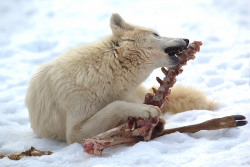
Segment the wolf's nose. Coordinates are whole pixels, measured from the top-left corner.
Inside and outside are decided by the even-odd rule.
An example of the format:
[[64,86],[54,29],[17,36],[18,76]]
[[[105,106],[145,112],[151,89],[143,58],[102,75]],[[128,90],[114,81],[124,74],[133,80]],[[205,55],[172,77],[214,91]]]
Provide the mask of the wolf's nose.
[[182,39],[186,42],[186,46],[188,46],[189,42],[189,39]]

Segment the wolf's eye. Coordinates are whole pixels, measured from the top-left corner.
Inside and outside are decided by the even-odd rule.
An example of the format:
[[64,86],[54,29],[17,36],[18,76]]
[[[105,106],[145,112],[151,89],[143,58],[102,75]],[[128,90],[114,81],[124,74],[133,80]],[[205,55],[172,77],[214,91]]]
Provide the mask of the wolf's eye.
[[155,33],[152,34],[157,38],[160,38],[159,34]]

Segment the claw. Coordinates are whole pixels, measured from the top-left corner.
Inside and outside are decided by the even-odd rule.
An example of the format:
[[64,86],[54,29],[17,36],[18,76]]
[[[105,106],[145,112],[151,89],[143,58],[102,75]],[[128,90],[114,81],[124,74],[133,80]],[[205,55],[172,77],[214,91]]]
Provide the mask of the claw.
[[245,120],[247,118],[245,116],[241,115],[232,115],[232,117],[236,120]]
[[164,129],[164,124],[161,122],[159,122],[155,128],[156,131],[158,132],[162,132]]
[[236,126],[243,126],[247,124],[249,122],[247,121],[237,121],[236,124]]
[[234,119],[236,123],[236,126],[243,126],[247,124],[248,122],[247,120],[246,122],[246,117],[242,115],[232,115],[232,116]]

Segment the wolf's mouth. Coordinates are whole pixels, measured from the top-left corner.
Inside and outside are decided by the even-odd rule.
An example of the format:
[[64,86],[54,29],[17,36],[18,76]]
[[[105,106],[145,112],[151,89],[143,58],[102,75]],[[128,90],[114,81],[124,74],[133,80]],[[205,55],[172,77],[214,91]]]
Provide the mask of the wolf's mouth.
[[169,47],[164,49],[164,52],[168,54],[170,57],[173,56],[179,56],[177,55],[182,53],[181,52],[185,49],[187,48],[185,47],[182,46],[178,47]]
[[180,60],[180,59],[179,55],[188,47],[180,46],[176,47],[176,46],[174,47],[169,47],[164,49],[165,53],[167,53],[170,59],[171,65],[169,65],[169,67],[173,67],[179,64]]

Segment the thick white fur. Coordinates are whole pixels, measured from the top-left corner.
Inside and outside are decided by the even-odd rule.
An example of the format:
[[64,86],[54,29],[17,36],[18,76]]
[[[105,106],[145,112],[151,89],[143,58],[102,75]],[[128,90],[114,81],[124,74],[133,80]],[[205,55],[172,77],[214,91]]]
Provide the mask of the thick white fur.
[[[150,74],[155,69],[162,66],[169,67],[175,66],[178,62],[174,58],[170,58],[164,51],[165,48],[178,45],[185,45],[185,41],[181,39],[158,37],[153,30],[131,25],[127,23],[117,14],[113,14],[111,18],[110,24],[113,34],[97,42],[86,45],[82,45],[72,49],[48,63],[42,65],[31,78],[27,92],[26,99],[26,104],[28,108],[30,121],[34,132],[41,137],[51,138],[59,140],[65,140],[69,143],[80,142],[85,138],[92,137],[102,132],[117,126],[122,122],[126,121],[129,116],[138,117],[155,117],[161,114],[158,107],[142,104],[143,98],[146,92],[144,88],[140,85]],[[197,101],[183,101],[186,106],[178,107],[179,112],[190,109],[193,104],[203,103],[199,109],[206,109],[208,101],[205,100],[201,102],[198,97]],[[169,103],[174,107],[178,98]],[[179,94],[186,91],[184,88]],[[184,95],[189,96],[190,92]],[[173,91],[171,96],[175,96]]]

